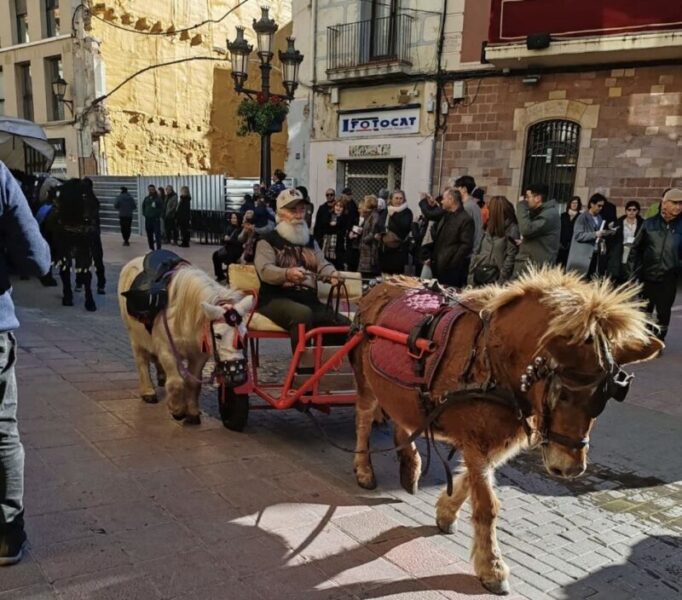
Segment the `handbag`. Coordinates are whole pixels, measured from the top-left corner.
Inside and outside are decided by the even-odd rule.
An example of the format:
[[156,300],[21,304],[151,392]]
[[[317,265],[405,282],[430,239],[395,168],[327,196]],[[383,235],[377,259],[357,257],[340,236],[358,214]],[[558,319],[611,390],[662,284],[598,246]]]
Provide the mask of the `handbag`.
[[382,237],[382,242],[385,247],[391,249],[395,249],[400,248],[404,241],[397,235],[393,232],[389,230]]
[[499,280],[501,272],[498,266],[492,262],[495,246],[494,240],[491,236],[491,244],[490,251],[485,261],[478,264],[474,269],[472,277],[475,286],[482,286],[494,283]]
[[494,283],[500,278],[500,271],[496,264],[481,264],[474,269],[473,276],[473,281],[476,286],[482,286]]

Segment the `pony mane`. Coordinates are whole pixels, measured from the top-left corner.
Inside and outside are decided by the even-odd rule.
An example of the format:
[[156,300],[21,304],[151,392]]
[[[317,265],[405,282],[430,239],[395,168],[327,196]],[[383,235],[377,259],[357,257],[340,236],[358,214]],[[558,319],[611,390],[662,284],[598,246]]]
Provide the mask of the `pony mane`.
[[637,298],[641,288],[638,284],[629,283],[616,287],[607,279],[589,282],[572,272],[566,273],[558,267],[531,268],[519,278],[502,286],[497,284],[463,291],[460,297],[464,303],[469,302],[479,307],[482,316],[489,315],[498,309],[528,294],[538,296],[541,303],[549,309],[551,315],[546,332],[539,343],[540,348],[551,337],[566,337],[571,345],[582,343],[591,336],[594,341],[597,356],[602,360],[602,343],[607,342],[613,347],[619,348],[632,345],[646,344],[650,334],[652,323],[643,310],[645,303]]
[[191,265],[183,265],[178,268],[173,276],[170,288],[169,307],[173,316],[177,330],[187,336],[201,332],[206,317],[201,304],[205,302],[212,304],[218,304],[222,302],[238,302],[244,296],[241,292],[224,287],[216,282],[202,270]]

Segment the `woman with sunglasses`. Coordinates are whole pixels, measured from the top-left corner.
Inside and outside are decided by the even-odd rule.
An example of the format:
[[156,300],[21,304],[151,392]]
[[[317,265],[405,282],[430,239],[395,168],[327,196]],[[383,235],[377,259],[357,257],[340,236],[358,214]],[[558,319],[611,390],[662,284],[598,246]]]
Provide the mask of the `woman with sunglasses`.
[[631,200],[626,203],[625,210],[625,214],[617,220],[617,227],[615,236],[610,240],[609,247],[607,273],[616,283],[622,283],[632,279],[632,274],[628,264],[629,255],[636,236],[639,232],[644,221],[641,215],[641,206],[637,201]]

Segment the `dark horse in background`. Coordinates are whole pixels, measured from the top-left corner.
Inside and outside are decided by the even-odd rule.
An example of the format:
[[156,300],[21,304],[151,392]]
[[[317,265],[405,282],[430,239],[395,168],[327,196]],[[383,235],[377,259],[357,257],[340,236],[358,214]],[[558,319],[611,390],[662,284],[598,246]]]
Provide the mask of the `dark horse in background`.
[[71,179],[63,183],[51,178],[42,185],[41,194],[45,194],[45,204],[51,204],[52,208],[41,220],[41,229],[50,246],[53,262],[59,273],[63,288],[62,305],[73,306],[73,294],[71,278],[71,270],[75,267],[76,285],[83,288],[85,295],[85,308],[89,311],[96,311],[96,306],[92,291],[92,278],[91,267],[93,263],[92,240],[98,229],[99,207],[86,182],[80,179]]

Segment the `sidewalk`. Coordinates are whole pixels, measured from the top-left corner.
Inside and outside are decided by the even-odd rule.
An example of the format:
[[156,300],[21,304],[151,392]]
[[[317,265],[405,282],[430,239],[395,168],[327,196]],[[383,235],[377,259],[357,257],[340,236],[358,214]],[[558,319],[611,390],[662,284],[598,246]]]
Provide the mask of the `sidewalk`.
[[26,450],[26,518],[31,548],[22,564],[0,571],[0,598],[147,599],[298,599],[325,600],[385,597],[421,599],[487,597],[467,562],[434,544],[437,528],[407,526],[380,513],[375,506],[397,501],[390,497],[347,492],[311,474],[260,440],[257,432],[239,434],[226,431],[218,421],[206,416],[200,427],[185,427],[171,420],[164,404],[146,405],[137,398],[137,378],[115,304],[114,268],[109,269],[108,296],[98,298],[100,310],[90,316],[78,306],[68,310],[60,306],[56,289],[41,289],[36,282],[18,282],[15,296],[21,308],[20,351],[18,367],[21,429]]

